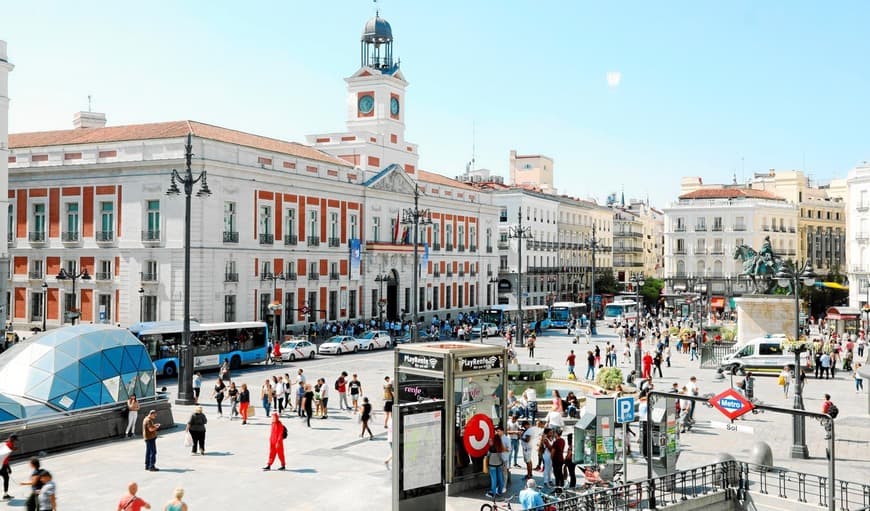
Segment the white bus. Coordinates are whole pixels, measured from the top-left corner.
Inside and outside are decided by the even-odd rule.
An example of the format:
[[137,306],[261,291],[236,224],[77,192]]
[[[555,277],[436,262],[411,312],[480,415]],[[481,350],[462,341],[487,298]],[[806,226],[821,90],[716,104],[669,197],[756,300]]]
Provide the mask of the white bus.
[[637,302],[633,300],[620,300],[609,303],[605,306],[604,317],[606,324],[613,326],[619,325],[625,321],[633,322],[637,318],[639,311]]

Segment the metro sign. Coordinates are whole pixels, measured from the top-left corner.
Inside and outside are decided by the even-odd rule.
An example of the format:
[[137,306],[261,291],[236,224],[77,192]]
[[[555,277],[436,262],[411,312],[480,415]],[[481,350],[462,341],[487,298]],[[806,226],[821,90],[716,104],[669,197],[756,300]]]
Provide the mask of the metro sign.
[[480,413],[471,417],[466,424],[463,436],[463,443],[467,453],[473,457],[482,457],[489,451],[490,443],[494,437],[494,426],[492,420],[486,414]]
[[708,401],[711,405],[732,421],[737,418],[751,411],[755,406],[733,388],[730,388],[713,397]]

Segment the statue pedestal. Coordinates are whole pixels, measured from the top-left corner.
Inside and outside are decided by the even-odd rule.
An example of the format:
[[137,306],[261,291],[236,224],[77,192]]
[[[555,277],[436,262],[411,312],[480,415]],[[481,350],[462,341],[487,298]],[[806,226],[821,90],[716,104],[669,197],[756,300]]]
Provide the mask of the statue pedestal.
[[755,338],[768,335],[781,334],[794,335],[795,325],[795,301],[793,296],[759,295],[746,295],[734,299],[738,318],[737,325],[737,338],[739,343],[743,343]]

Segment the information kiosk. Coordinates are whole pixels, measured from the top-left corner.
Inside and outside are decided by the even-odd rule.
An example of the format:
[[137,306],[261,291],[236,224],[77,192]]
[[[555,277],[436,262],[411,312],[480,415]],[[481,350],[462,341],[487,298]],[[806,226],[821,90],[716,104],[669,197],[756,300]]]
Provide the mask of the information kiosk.
[[[483,460],[490,441],[494,435],[493,427],[506,423],[506,350],[500,346],[454,342],[435,342],[397,346],[395,352],[395,383],[398,406],[443,400],[445,419],[443,432],[444,480],[446,495],[455,495],[467,489],[488,487],[490,477],[483,473]],[[393,428],[393,455],[395,471],[412,471],[420,469],[402,465],[402,442],[398,439],[399,431]],[[394,510],[404,488],[396,486],[398,479],[397,475],[394,479]]]

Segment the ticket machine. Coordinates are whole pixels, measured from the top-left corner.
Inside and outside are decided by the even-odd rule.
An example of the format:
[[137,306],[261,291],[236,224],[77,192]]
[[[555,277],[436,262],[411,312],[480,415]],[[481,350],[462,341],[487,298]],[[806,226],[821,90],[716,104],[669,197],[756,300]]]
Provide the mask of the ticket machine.
[[599,465],[602,478],[610,479],[622,457],[621,428],[617,427],[615,420],[615,402],[613,396],[587,396],[583,414],[574,426],[573,461],[580,465]]

